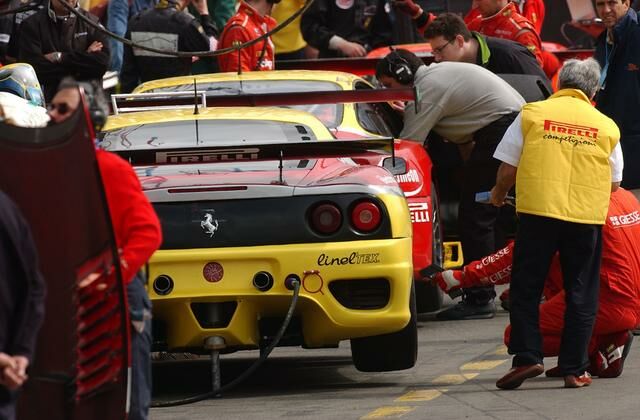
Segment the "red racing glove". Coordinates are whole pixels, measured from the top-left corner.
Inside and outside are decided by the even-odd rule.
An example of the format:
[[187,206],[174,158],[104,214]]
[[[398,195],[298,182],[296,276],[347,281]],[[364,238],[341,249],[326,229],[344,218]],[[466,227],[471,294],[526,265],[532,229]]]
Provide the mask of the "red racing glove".
[[393,0],[392,4],[400,11],[408,15],[413,19],[417,19],[423,12],[422,8],[418,5],[412,0]]
[[464,271],[460,270],[448,270],[436,274],[433,280],[442,290],[448,293],[452,290],[455,290],[460,288],[464,279]]

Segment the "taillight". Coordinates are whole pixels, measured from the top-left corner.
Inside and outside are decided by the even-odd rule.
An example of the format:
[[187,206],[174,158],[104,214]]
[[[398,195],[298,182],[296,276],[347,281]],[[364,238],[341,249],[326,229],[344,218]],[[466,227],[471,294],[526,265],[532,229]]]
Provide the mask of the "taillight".
[[342,215],[339,208],[336,205],[329,203],[317,205],[310,213],[310,224],[312,229],[318,233],[326,235],[335,233],[340,227],[342,223]]
[[357,230],[363,233],[368,233],[373,231],[378,228],[381,222],[381,210],[375,203],[368,201],[364,201],[357,204],[352,210],[351,219],[353,227]]

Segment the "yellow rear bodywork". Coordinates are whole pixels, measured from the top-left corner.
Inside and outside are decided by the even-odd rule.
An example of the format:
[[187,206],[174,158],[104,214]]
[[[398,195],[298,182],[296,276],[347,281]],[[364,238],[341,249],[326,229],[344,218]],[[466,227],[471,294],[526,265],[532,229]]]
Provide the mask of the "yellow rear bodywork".
[[[151,286],[149,292],[154,308],[154,318],[165,324],[168,350],[191,349],[202,349],[206,338],[213,336],[222,336],[229,348],[257,348],[260,342],[259,320],[264,317],[283,318],[289,307],[293,293],[284,286],[284,279],[293,273],[302,279],[299,302],[293,315],[300,318],[305,347],[322,347],[336,345],[340,340],[390,333],[402,329],[410,319],[409,301],[412,284],[412,256],[411,227],[407,204],[401,195],[381,194],[377,197],[384,202],[392,221],[392,239],[223,248],[176,250],[159,250],[152,258],[149,265],[150,285],[160,275],[168,276],[175,282],[172,292],[164,296],[158,295]],[[328,286],[336,280],[358,281],[383,278],[388,281],[390,288],[388,304],[380,309],[350,309],[340,304]],[[227,326],[219,328],[203,328],[196,318],[191,303],[236,302],[237,306]],[[266,292],[259,291],[252,285],[253,275],[262,271],[272,273],[275,285]],[[203,267],[211,261],[222,265],[225,273],[220,281],[210,282],[204,278]]]

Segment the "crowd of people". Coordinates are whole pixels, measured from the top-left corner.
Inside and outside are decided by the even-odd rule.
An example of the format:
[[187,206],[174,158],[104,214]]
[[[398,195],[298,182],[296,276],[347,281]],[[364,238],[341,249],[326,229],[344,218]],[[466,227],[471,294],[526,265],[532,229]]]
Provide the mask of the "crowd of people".
[[[542,46],[540,32],[545,13],[542,0],[473,0],[465,18],[449,13],[436,15],[412,0],[316,0],[305,12],[277,34],[269,35],[279,24],[306,6],[302,0],[242,0],[236,5],[234,0],[107,0],[99,17],[81,8],[77,0],[49,0],[34,10],[17,12],[0,23],[0,120],[29,128],[58,123],[80,106],[80,87],[103,108],[107,105],[100,92],[100,82],[107,69],[120,73],[120,91],[129,92],[143,81],[195,73],[265,71],[277,69],[278,60],[364,56],[373,49],[394,44],[394,22],[404,14],[429,44],[436,63],[425,65],[422,59],[405,49],[395,49],[378,61],[374,75],[384,87],[416,87],[420,103],[406,103],[401,137],[426,145],[436,166],[439,162],[433,144],[446,143],[454,147],[462,164],[458,225],[467,264],[464,269],[437,274],[435,281],[443,290],[464,289],[462,302],[437,314],[439,320],[490,318],[496,314],[494,285],[509,283],[510,324],[505,331],[505,342],[514,356],[512,369],[495,384],[509,390],[544,372],[543,357],[559,356],[557,367],[547,370],[547,376],[563,377],[565,387],[576,388],[591,384],[591,376],[619,377],[633,338],[631,331],[640,325],[640,203],[627,189],[640,188],[640,122],[635,114],[640,96],[640,24],[632,0],[595,0],[595,9],[603,24],[593,59],[560,61]],[[96,151],[124,270],[132,323],[133,385],[131,419],[147,419],[150,400],[150,305],[139,270],[161,242],[160,225],[129,164],[101,150]],[[35,256],[27,225],[10,198],[0,193],[0,310],[22,315],[0,317],[0,419],[12,419],[17,390],[26,379],[37,330],[43,315],[44,284],[34,265],[9,256]],[[558,73],[558,91],[547,99],[530,103],[497,73],[533,77],[550,87],[549,77]],[[519,231],[511,244],[499,220],[514,216],[514,209],[505,205],[506,196],[515,192]],[[26,299],[36,300],[29,315],[15,310]],[[477,202],[475,194],[491,190],[491,204]],[[15,326],[29,324],[32,336],[18,335]],[[98,278],[90,275],[79,284],[81,288]],[[122,39],[105,34],[101,22]],[[206,53],[223,50],[229,52],[212,57]],[[105,122],[94,120],[96,130]]]

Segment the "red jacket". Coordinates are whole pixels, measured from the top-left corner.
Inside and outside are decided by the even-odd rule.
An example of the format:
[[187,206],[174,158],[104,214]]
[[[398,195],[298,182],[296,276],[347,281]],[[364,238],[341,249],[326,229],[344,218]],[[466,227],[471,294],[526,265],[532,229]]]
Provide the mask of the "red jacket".
[[[633,311],[640,323],[640,204],[633,194],[626,190],[619,188],[616,192],[612,193],[606,222],[603,227],[602,236],[603,243],[600,273],[600,306],[607,306],[620,311]],[[470,263],[463,268],[465,275],[460,285],[465,288],[493,284],[505,284],[510,282],[513,250],[513,242],[508,246],[485,258]],[[562,275],[558,254],[553,259],[546,281],[544,295],[548,299],[562,290]]]
[[[539,36],[541,33],[545,15],[545,6],[543,0],[524,0],[524,4],[519,7],[519,13],[532,23]],[[481,15],[477,8],[472,8],[464,18],[464,22],[468,25],[476,18]]]
[[[226,24],[220,37],[218,49],[228,48],[238,44],[242,44],[257,38],[276,27],[277,23],[271,16],[262,16],[253,8],[245,2],[241,2],[238,11]],[[220,71],[225,72],[238,72],[239,63],[242,71],[274,70],[274,45],[269,37],[265,44],[264,40],[242,49],[218,56]]]
[[492,36],[505,39],[509,39],[520,43],[527,47],[536,57],[542,67],[544,61],[542,57],[541,46],[541,40],[534,25],[526,18],[518,13],[517,5],[510,2],[504,8],[494,15],[486,18],[478,15],[466,24],[470,31],[476,31],[487,36]]
[[116,241],[120,254],[123,279],[128,285],[140,268],[148,261],[151,256],[160,246],[162,239],[161,227],[155,211],[142,191],[140,183],[131,166],[125,160],[114,154],[100,149],[95,152],[102,177]]

